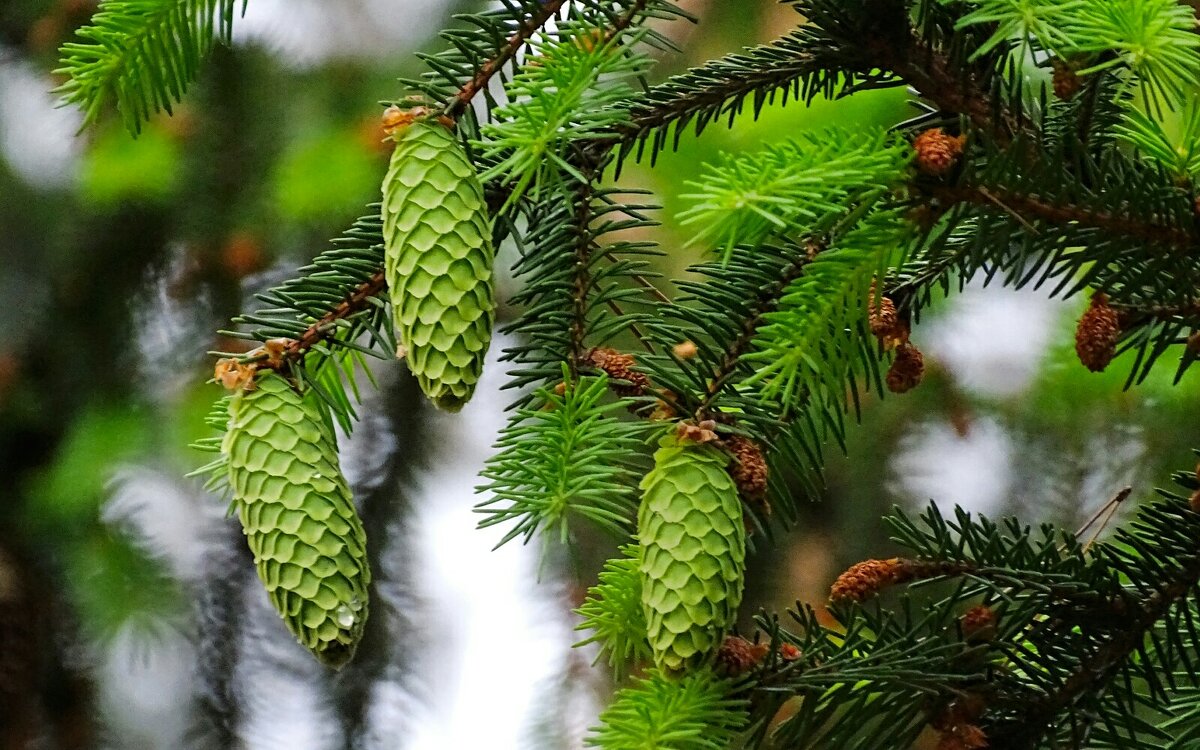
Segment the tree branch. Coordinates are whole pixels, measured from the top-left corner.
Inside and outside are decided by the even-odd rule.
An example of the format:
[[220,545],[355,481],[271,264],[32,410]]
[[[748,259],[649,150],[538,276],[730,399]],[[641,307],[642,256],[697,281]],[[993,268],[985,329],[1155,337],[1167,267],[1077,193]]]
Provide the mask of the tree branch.
[[1054,693],[1040,697],[1028,708],[1021,721],[1013,725],[1010,735],[996,733],[989,736],[990,746],[996,748],[1031,749],[1037,746],[1052,722],[1059,714],[1089,690],[1108,684],[1127,659],[1142,646],[1147,634],[1172,608],[1192,593],[1200,582],[1200,556],[1178,571],[1177,575],[1152,594],[1126,610],[1125,615],[1128,625],[1117,632],[1114,637],[1081,662]]
[[1153,243],[1186,249],[1193,245],[1194,239],[1190,232],[1166,225],[1127,218],[1073,204],[1057,204],[1034,195],[1013,193],[1000,188],[964,184],[953,186],[935,186],[928,189],[930,195],[947,204],[965,203],[994,207],[998,204],[1006,211],[1022,219],[1025,224],[1031,219],[1059,225],[1074,224],[1132,237]]
[[759,289],[749,308],[747,316],[742,319],[741,328],[738,335],[723,354],[722,360],[694,412],[695,420],[700,421],[711,417],[710,410],[723,389],[736,374],[740,359],[748,350],[763,321],[764,316],[777,308],[782,294],[793,281],[803,275],[805,267],[826,247],[823,243],[809,242],[806,257],[797,257],[781,269],[778,280]]
[[446,105],[443,114],[455,119],[463,113],[477,94],[485,88],[495,74],[499,72],[508,61],[512,59],[534,34],[556,15],[567,0],[547,0],[537,12],[521,25],[518,31],[510,37],[497,55],[484,63],[475,74]]

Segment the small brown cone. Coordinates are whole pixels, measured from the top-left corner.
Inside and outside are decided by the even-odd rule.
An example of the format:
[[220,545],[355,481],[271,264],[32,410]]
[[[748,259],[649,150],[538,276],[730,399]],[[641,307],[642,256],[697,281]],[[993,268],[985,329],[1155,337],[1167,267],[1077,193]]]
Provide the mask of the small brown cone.
[[1082,81],[1070,64],[1058,57],[1051,59],[1053,71],[1053,88],[1055,95],[1058,99],[1066,101],[1074,97],[1082,87]]
[[1078,322],[1075,339],[1075,348],[1081,363],[1094,372],[1103,371],[1115,356],[1116,345],[1121,331],[1118,314],[1108,303],[1108,298],[1104,293],[1098,292],[1092,296],[1091,303]]
[[766,494],[768,483],[768,466],[762,451],[754,441],[738,434],[724,439],[725,446],[735,460],[729,465],[729,471],[743,497],[758,504],[762,501]]
[[899,324],[899,316],[893,300],[886,296],[878,296],[872,291],[868,302],[870,328],[873,335],[882,340],[894,336]]
[[914,141],[913,146],[916,152],[916,165],[920,171],[930,176],[939,177],[946,175],[954,166],[962,156],[965,144],[965,136],[950,136],[940,128],[932,128],[921,133]]
[[589,360],[594,366],[604,372],[615,381],[626,381],[612,384],[613,390],[620,396],[628,397],[644,395],[650,385],[648,377],[635,369],[636,361],[633,356],[610,348],[596,348],[589,353]]
[[908,342],[904,342],[897,347],[895,357],[886,375],[886,384],[889,391],[899,394],[906,393],[920,384],[924,373],[924,362],[923,355],[916,346]]
[[861,602],[876,595],[880,590],[905,579],[904,564],[898,557],[885,560],[872,559],[860,562],[854,565],[839,576],[831,587],[830,601],[835,603],[842,602]]
[[718,650],[715,659],[717,670],[725,676],[734,677],[745,674],[761,664],[769,651],[769,647],[765,644],[753,643],[743,638],[736,636],[727,636]]

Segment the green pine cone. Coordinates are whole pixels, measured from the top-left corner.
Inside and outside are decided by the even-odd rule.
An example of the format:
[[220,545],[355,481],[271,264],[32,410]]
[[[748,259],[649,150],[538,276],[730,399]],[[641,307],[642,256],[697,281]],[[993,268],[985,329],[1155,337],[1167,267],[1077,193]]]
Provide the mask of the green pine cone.
[[493,284],[494,253],[482,185],[460,142],[448,129],[432,120],[414,123],[396,135],[396,145],[383,186],[382,212],[386,254],[386,274],[392,301],[396,335],[407,353],[408,366],[427,396],[442,409],[456,412],[472,397],[491,338],[495,311]]
[[324,664],[338,669],[352,658],[366,623],[370,573],[367,560],[365,534],[340,469],[335,437],[312,392],[302,397],[281,376],[271,373],[257,379],[255,390],[239,392],[230,402],[228,427],[223,444],[235,505],[261,578],[274,605],[295,637]]
[[643,498],[639,511],[640,569],[643,576],[642,604],[646,619],[648,636],[657,666],[675,671],[702,662],[718,647],[726,631],[734,624],[743,591],[746,538],[741,505],[736,486],[725,469],[730,458],[717,448],[667,436],[654,456],[654,466],[641,483]]

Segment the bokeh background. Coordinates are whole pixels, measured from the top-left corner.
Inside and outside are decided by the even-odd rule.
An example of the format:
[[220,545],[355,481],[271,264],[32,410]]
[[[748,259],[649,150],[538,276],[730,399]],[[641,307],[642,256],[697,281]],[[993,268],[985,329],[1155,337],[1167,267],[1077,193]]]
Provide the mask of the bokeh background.
[[[0,748],[304,748],[309,749],[576,748],[613,687],[591,651],[573,648],[576,607],[613,541],[583,536],[571,553],[512,545],[492,552],[500,533],[475,531],[476,474],[504,420],[503,372],[494,366],[472,405],[455,418],[435,414],[421,402],[401,366],[379,364],[380,391],[367,396],[361,425],[342,441],[343,459],[371,539],[376,584],[369,632],[355,664],[334,676],[293,643],[266,602],[227,504],[184,476],[205,458],[188,450],[214,397],[208,351],[227,345],[216,332],[262,289],[283,279],[318,252],[374,199],[386,162],[377,101],[402,95],[395,78],[419,71],[415,51],[437,49],[436,31],[481,2],[431,0],[251,0],[232,49],[220,49],[173,118],[157,117],[136,142],[111,118],[79,135],[80,115],[55,103],[56,48],[96,9],[91,0],[3,0],[0,4]],[[930,365],[924,385],[904,397],[865,400],[862,425],[851,430],[845,455],[830,447],[826,494],[776,547],[760,546],[751,563],[745,632],[757,607],[781,611],[801,599],[819,606],[836,573],[854,561],[891,552],[880,516],[895,504],[917,510],[929,502],[1078,526],[1126,485],[1139,497],[1194,460],[1200,399],[1194,384],[1171,385],[1171,357],[1140,387],[1122,390],[1129,363],[1119,359],[1106,374],[1090,374],[1073,359],[1072,330],[1083,303],[970,284],[934,307],[913,336]],[[887,126],[913,113],[900,90],[805,107],[774,107],[687,139],[654,169],[631,164],[621,184],[652,188],[662,199],[663,273],[678,277],[699,252],[675,222],[690,180],[722,151],[756,148],[811,128]],[[658,75],[783,34],[800,20],[791,9],[763,0],[688,0],[703,22],[664,29],[685,51],[662,61]]]

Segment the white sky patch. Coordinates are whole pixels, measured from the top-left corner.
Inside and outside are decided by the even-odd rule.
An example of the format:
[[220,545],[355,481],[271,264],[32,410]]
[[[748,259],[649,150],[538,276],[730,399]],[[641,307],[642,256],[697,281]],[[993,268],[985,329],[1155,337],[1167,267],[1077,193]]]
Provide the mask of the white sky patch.
[[69,187],[73,180],[82,146],[76,135],[82,123],[82,116],[75,107],[59,107],[59,100],[50,92],[55,82],[28,63],[5,60],[0,49],[0,155],[20,178],[38,189],[56,189]]
[[191,718],[189,707],[193,697],[195,649],[185,635],[171,628],[156,629],[151,636],[137,626],[126,626],[104,647],[101,664],[96,672],[98,707],[103,720],[106,746],[126,750],[166,750],[185,747]]
[[950,424],[928,422],[915,424],[902,441],[890,467],[896,488],[919,508],[932,499],[944,510],[960,504],[967,511],[995,515],[1010,496],[1014,451],[1010,436],[994,419],[986,418],[974,421],[966,435],[959,434]]
[[914,337],[920,347],[949,370],[962,386],[979,394],[997,397],[1012,397],[1028,389],[1037,374],[1058,320],[1070,303],[1049,299],[1044,292],[1029,289],[1012,290],[995,283],[989,287],[971,286],[948,301],[948,309],[919,327]]
[[422,561],[416,592],[426,604],[423,618],[428,644],[415,666],[418,683],[429,693],[421,698],[429,705],[406,746],[410,750],[443,750],[447,748],[491,748],[509,750],[531,747],[530,732],[536,729],[547,706],[545,685],[561,678],[569,664],[575,635],[564,602],[562,584],[538,578],[539,554],[537,545],[523,546],[518,540],[493,551],[504,529],[476,530],[479,517],[471,508],[485,496],[474,493],[479,472],[504,421],[503,407],[511,395],[498,392],[503,370],[494,357],[512,343],[500,337],[492,343],[490,361],[474,400],[458,415],[433,418],[443,448],[435,450],[434,467],[419,477],[412,528],[413,558]]
[[323,0],[255,0],[249,4],[245,17],[235,20],[234,33],[236,41],[254,41],[274,50],[285,63],[300,69],[308,68],[333,59],[358,59],[392,56],[419,44],[443,26],[448,0],[344,0],[334,3]]
[[241,715],[236,731],[242,750],[342,750],[345,742],[344,733],[327,686],[327,671],[287,632],[284,624],[269,602],[265,591],[253,571],[247,571],[248,582],[244,589],[243,601],[245,624],[240,633],[240,653],[234,676],[238,705]]

